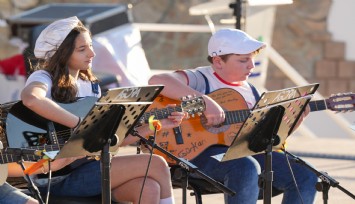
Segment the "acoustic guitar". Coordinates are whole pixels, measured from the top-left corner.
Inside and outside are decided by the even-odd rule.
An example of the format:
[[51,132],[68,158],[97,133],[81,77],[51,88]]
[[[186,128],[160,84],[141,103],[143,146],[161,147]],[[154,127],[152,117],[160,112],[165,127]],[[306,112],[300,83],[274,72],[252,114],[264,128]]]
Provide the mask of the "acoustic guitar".
[[[159,145],[167,151],[180,158],[184,158],[190,160],[197,156],[208,147],[214,145],[222,145],[229,146],[236,136],[243,123],[249,115],[250,111],[242,95],[235,90],[226,88],[224,89],[219,89],[207,95],[215,100],[225,111],[226,120],[222,125],[216,126],[205,126],[206,121],[205,117],[198,115],[182,122],[179,128],[176,128],[168,130],[162,130],[158,132],[154,142]],[[354,110],[355,105],[355,94],[351,93],[346,94],[339,94],[323,100],[311,101],[309,104],[311,111],[317,111],[329,109],[335,111],[347,111]],[[148,111],[160,108],[168,104],[176,104],[180,102],[160,95],[157,101],[160,103],[153,103],[148,109]],[[169,163],[173,164],[176,162],[157,150],[154,150],[154,153],[160,155],[166,159]]]
[[[50,121],[40,116],[29,109],[22,104],[22,101],[19,101],[11,107],[6,119],[6,133],[9,147],[16,148],[39,147],[46,148],[49,146],[47,145],[56,146],[58,151],[70,137],[72,132],[70,128],[56,124],[51,128]],[[148,122],[149,116],[154,115],[156,119],[163,119],[168,117],[171,112],[187,112],[191,117],[205,110],[203,98],[190,97],[186,97],[183,101],[172,107],[166,106],[163,108],[144,113],[139,119],[141,123]],[[65,104],[58,103],[59,106],[72,113],[80,117],[85,117],[94,105],[97,99],[94,97],[85,97],[73,103]],[[159,104],[159,101],[155,102]]]

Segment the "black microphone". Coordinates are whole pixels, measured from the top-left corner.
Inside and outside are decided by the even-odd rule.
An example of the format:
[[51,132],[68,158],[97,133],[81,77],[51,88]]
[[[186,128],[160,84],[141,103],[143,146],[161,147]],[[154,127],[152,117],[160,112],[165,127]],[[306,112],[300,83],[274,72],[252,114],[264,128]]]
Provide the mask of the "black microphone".
[[39,150],[23,148],[6,148],[5,153],[12,154],[18,156],[30,155],[33,156],[43,156],[43,151]]

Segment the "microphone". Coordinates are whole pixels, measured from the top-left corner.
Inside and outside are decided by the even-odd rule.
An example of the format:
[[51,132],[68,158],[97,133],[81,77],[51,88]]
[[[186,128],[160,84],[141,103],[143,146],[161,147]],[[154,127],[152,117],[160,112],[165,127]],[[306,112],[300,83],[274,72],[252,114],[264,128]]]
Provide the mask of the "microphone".
[[43,156],[43,152],[42,150],[38,150],[25,148],[6,148],[5,153],[12,154],[18,156],[30,155],[33,156]]

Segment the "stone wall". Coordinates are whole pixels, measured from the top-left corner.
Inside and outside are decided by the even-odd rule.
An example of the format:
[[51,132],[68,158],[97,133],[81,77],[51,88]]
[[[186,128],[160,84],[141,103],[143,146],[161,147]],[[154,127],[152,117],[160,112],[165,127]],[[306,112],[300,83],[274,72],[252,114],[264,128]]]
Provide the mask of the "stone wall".
[[[345,43],[333,41],[331,34],[327,32],[327,17],[332,0],[297,0],[291,5],[278,6],[276,16],[272,46],[294,67],[310,82],[320,83],[319,92],[325,96],[335,93],[355,90],[355,62],[344,60]],[[206,33],[154,32],[142,32],[142,43],[151,69],[182,69],[209,64],[206,60],[207,52],[207,44],[210,34]],[[187,8],[200,3],[207,2],[207,0],[135,0],[117,1],[111,0],[80,0],[75,1],[63,0],[59,1],[41,0],[42,4],[54,2],[71,3],[76,2],[99,3],[133,3],[132,13],[135,22],[150,23],[207,24],[203,16],[190,16]],[[266,88],[271,90],[295,86],[292,82],[270,62]],[[8,30],[0,27],[0,60],[18,53],[18,49],[8,42]],[[19,13],[22,9],[16,8],[7,0],[0,0],[0,6],[1,16],[6,17]],[[212,15],[212,20],[217,24],[220,19],[230,15]]]
[[[327,30],[327,17],[332,0],[297,0],[291,5],[279,6],[277,10],[272,46],[308,81],[314,83],[320,83],[319,92],[325,96],[337,93],[349,92],[355,89],[355,84],[354,80],[355,74],[355,62],[345,60],[345,43],[333,41],[331,35]],[[295,85],[270,62],[268,73],[268,81],[266,87],[270,90],[293,86]]]

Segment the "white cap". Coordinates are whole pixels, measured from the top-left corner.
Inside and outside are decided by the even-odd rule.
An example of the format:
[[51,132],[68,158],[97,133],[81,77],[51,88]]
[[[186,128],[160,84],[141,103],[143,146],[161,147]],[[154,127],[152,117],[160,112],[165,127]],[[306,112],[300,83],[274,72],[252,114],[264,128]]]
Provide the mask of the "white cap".
[[261,48],[266,47],[266,44],[253,38],[246,33],[240,30],[236,29],[220,29],[212,35],[209,41],[208,46],[208,55],[212,57],[217,56],[228,54],[248,54],[253,52]]
[[48,59],[46,58],[52,57],[64,40],[67,36],[72,30],[74,28],[78,25],[79,21],[79,19],[75,16],[64,19],[58,20],[52,23],[45,28],[41,33],[37,39],[35,44],[34,53],[37,58]]

